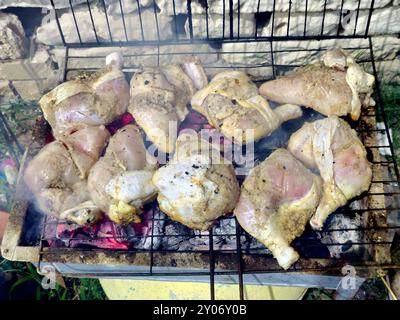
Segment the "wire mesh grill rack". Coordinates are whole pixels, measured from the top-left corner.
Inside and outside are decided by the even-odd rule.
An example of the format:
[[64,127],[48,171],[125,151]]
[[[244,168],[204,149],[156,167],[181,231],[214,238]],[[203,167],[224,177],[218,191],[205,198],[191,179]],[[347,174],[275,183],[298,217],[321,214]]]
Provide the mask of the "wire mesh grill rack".
[[[318,12],[318,21],[311,20],[315,15],[309,10],[313,0],[300,1],[290,0],[255,0],[251,1],[229,0],[176,0],[164,1],[156,0],[148,1],[132,0],[131,4],[137,12],[137,32],[131,36],[130,27],[126,20],[127,11],[124,7],[125,2],[121,0],[116,1],[116,10],[119,15],[119,21],[124,31],[116,35],[110,24],[110,19],[105,0],[100,0],[99,4],[94,4],[86,0],[87,12],[86,18],[94,34],[88,39],[83,39],[80,26],[72,0],[68,0],[73,19],[76,35],[69,38],[64,33],[65,28],[56,10],[57,6],[57,0],[50,0],[55,13],[55,17],[60,33],[61,40],[64,46],[73,47],[137,45],[178,43],[235,41],[239,39],[246,41],[283,40],[288,38],[301,40],[358,37],[367,37],[374,9],[375,0],[368,1],[360,0],[354,1],[352,13],[344,11],[345,0],[339,1],[324,1]],[[250,34],[241,30],[241,19],[246,14],[242,12],[241,7],[252,8],[257,19],[254,33]],[[172,17],[172,33],[167,35],[161,30],[159,12],[167,11]],[[212,13],[222,14],[221,30],[215,34],[215,30],[211,31],[210,17]],[[294,10],[304,12],[302,19],[302,26],[293,31],[291,27],[294,21],[293,14]],[[326,17],[335,7],[336,29],[328,28],[326,21]],[[154,31],[149,37],[144,22],[144,18],[153,20]],[[94,18],[93,11],[95,5],[98,5],[103,17],[98,21]],[[260,32],[260,26],[265,24],[265,20],[271,21],[270,27],[267,32]],[[200,16],[203,28],[195,29],[193,20]],[[321,26],[319,30],[310,32],[309,23],[317,23]],[[367,16],[360,22],[360,11],[362,7],[368,11]],[[286,27],[277,32],[278,23],[283,21]],[[186,21],[186,32],[182,34],[181,22]],[[286,12],[277,18],[277,8],[282,9]],[[349,24],[346,18],[350,13],[354,17]],[[99,25],[103,26],[104,32],[99,33]],[[150,12],[153,14],[144,16],[144,12]]]
[[[336,211],[332,216],[352,217],[356,214],[363,223],[358,226],[327,226],[321,231],[308,230],[292,244],[301,254],[301,259],[289,269],[285,271],[279,267],[271,255],[262,247],[248,247],[247,236],[232,216],[222,217],[220,224],[226,222],[232,228],[221,233],[217,226],[207,232],[188,234],[187,230],[174,234],[155,233],[157,223],[167,224],[172,222],[159,211],[155,203],[149,207],[150,221],[147,246],[140,248],[96,248],[89,243],[105,239],[119,240],[120,234],[86,233],[87,246],[73,247],[63,247],[51,246],[52,242],[63,240],[57,233],[57,228],[68,223],[44,217],[39,243],[35,250],[39,263],[58,262],[77,264],[123,264],[145,266],[139,270],[133,268],[118,272],[118,277],[141,276],[183,276],[206,275],[210,277],[211,298],[215,297],[215,278],[221,275],[237,276],[240,298],[243,298],[243,278],[246,274],[294,272],[304,272],[340,275],[343,265],[351,265],[368,275],[375,274],[376,270],[400,267],[390,260],[394,234],[399,228],[400,192],[399,185],[400,179],[390,132],[382,100],[372,38],[368,33],[374,9],[374,0],[367,5],[368,15],[361,26],[359,19],[360,8],[365,1],[358,1],[355,11],[355,18],[351,28],[343,28],[343,0],[339,3],[338,24],[335,30],[328,30],[325,24],[328,2],[324,0],[323,11],[318,13],[321,20],[321,31],[312,35],[308,29],[310,14],[308,10],[311,1],[302,1],[304,8],[304,28],[298,32],[291,33],[292,9],[299,1],[255,1],[257,17],[267,12],[271,27],[268,35],[261,34],[259,25],[263,20],[258,19],[254,34],[250,36],[242,36],[240,31],[241,1],[222,0],[223,19],[220,37],[211,36],[209,21],[209,8],[213,1],[175,0],[167,2],[172,13],[174,30],[172,38],[163,38],[158,22],[160,9],[157,1],[150,1],[145,10],[152,10],[156,28],[155,39],[147,39],[142,18],[143,6],[136,0],[139,24],[137,39],[131,39],[129,29],[124,20],[123,1],[116,1],[124,31],[122,39],[114,36],[110,25],[105,2],[101,0],[108,38],[99,35],[96,26],[99,22],[94,20],[92,13],[93,3],[86,2],[89,21],[93,28],[94,41],[83,40],[73,3],[69,0],[76,32],[76,39],[67,39],[58,9],[54,11],[61,38],[66,50],[64,73],[64,81],[79,73],[95,71],[101,64],[106,54],[82,54],[82,49],[94,47],[119,47],[126,61],[124,70],[128,76],[143,66],[155,66],[174,61],[185,55],[198,55],[203,62],[206,72],[210,75],[227,68],[241,69],[251,74],[254,81],[259,84],[263,81],[274,78],[302,65],[302,53],[311,53],[317,57],[334,43],[350,53],[356,50],[362,52],[356,61],[372,71],[376,79],[375,94],[376,106],[363,110],[360,121],[352,124],[366,147],[369,159],[373,167],[373,179],[370,190]],[[158,244],[167,238],[202,239],[203,246],[189,249],[169,248]],[[17,156],[22,150],[7,123],[6,118],[1,114],[0,128],[11,154]],[[287,5],[286,18],[286,32],[276,34],[276,5]],[[193,10],[195,2],[204,8],[204,30],[199,31],[193,27]],[[200,49],[203,42],[218,48],[227,43],[243,43],[242,50],[209,51]],[[332,234],[358,234],[356,242],[334,238],[324,243],[324,236]],[[223,65],[205,59],[211,55],[230,55],[232,61]],[[357,248],[358,254],[351,253],[333,257],[329,248]],[[182,4],[185,8],[186,34],[179,32]],[[283,57],[288,54],[298,54],[298,63],[285,64]],[[93,276],[116,276],[115,272],[99,269]],[[265,62],[254,64],[250,58],[255,55],[265,57]],[[27,210],[28,205],[18,204],[18,189],[15,210]],[[83,239],[79,236],[68,236],[69,244]],[[281,141],[281,145],[269,146],[269,151],[285,145],[286,141]],[[304,120],[314,119],[315,113],[306,112],[307,116]],[[140,240],[140,236],[134,234],[129,241]],[[219,245],[224,241],[231,244],[228,248]],[[57,8],[57,1],[50,0],[52,7]],[[152,48],[145,53],[139,50],[143,47]],[[376,119],[384,124],[377,128]],[[51,229],[53,233],[47,233],[46,228]]]

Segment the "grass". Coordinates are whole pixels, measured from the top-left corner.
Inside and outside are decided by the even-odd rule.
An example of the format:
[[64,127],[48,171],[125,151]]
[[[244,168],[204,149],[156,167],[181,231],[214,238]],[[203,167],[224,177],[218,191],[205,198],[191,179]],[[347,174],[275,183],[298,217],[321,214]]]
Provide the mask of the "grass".
[[[361,286],[354,298],[356,300],[388,300],[388,294],[386,289],[383,283],[378,277],[374,279],[369,279],[364,282]],[[315,288],[310,288],[306,293],[303,299],[306,300],[332,300],[335,290],[331,290]]]
[[[38,274],[35,267],[29,263],[11,262],[0,258],[0,269],[6,276],[7,279],[6,286],[2,289],[7,291],[5,295],[5,299],[72,300],[101,300],[107,298],[98,280],[93,279],[64,278],[65,287],[57,284],[55,289],[51,290],[43,289],[41,285],[42,276]],[[383,85],[381,91],[389,126],[392,130],[392,135],[396,158],[400,166],[400,85]],[[34,119],[41,113],[35,102],[20,103],[14,103],[7,109],[2,110],[8,120],[13,131],[19,136],[28,133],[34,123]],[[386,291],[382,286],[378,279],[371,279],[364,283],[357,297],[361,299],[386,299],[387,295]],[[303,299],[314,300],[327,300],[332,299],[333,290],[314,289],[310,289]],[[11,199],[12,191],[5,181],[0,179],[0,193],[6,194],[6,199]],[[7,150],[4,141],[0,138],[0,150]],[[0,159],[9,156],[6,152],[0,154]],[[378,118],[379,121],[383,120]]]
[[392,137],[395,153],[395,157],[398,165],[400,165],[400,85],[383,85],[381,91],[386,117],[388,121],[388,125],[392,130]]
[[55,289],[43,289],[42,282],[43,277],[37,273],[36,269],[31,263],[13,262],[3,259],[0,263],[0,272],[2,271],[7,281],[0,290],[4,290],[0,294],[0,298],[13,300],[17,299],[42,300],[103,300],[107,299],[98,279],[89,279],[67,278],[64,279],[65,286],[57,283]]

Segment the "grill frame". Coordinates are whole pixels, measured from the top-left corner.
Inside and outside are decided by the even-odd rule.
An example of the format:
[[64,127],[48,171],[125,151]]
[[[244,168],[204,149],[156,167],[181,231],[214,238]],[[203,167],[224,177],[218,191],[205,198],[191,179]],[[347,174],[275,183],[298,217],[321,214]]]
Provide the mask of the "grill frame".
[[[243,252],[240,241],[240,236],[244,231],[236,222],[236,250],[225,252],[213,248],[213,230],[208,235],[210,245],[209,249],[196,252],[170,252],[151,249],[145,252],[138,250],[126,251],[62,249],[49,250],[44,246],[43,235],[38,247],[25,247],[19,245],[23,224],[29,203],[25,199],[26,188],[21,179],[18,179],[14,205],[2,246],[2,254],[9,260],[37,262],[39,270],[49,263],[108,265],[128,265],[132,266],[132,272],[122,271],[117,273],[108,271],[96,271],[92,273],[63,273],[72,276],[118,277],[147,276],[155,277],[160,276],[209,276],[211,298],[215,297],[214,283],[219,275],[237,275],[239,288],[239,297],[243,298],[244,276],[249,274],[272,273],[289,273],[304,272],[315,275],[342,276],[342,268],[349,264],[355,268],[357,275],[368,278],[376,276],[381,270],[400,268],[400,266],[387,260],[391,250],[380,250],[381,245],[374,240],[365,244],[373,246],[374,261],[359,261],[344,259],[309,259],[301,258],[293,267],[286,271],[280,268],[271,256]],[[56,20],[65,49],[64,81],[68,79],[70,73],[76,71],[91,71],[95,69],[75,68],[69,67],[73,59],[93,59],[93,56],[85,57],[70,53],[77,49],[97,47],[113,47],[134,48],[142,46],[150,46],[154,48],[154,55],[159,66],[162,54],[161,49],[165,46],[196,45],[207,43],[218,45],[226,43],[261,43],[270,48],[264,52],[269,56],[269,62],[258,66],[251,65],[250,68],[271,68],[272,79],[283,71],[299,65],[279,65],[275,63],[277,55],[289,52],[274,50],[274,45],[281,42],[306,41],[313,40],[317,43],[327,40],[362,40],[368,43],[363,47],[368,53],[368,58],[357,62],[371,64],[376,81],[375,92],[376,107],[364,110],[362,116],[375,129],[363,129],[361,134],[362,140],[376,141],[368,147],[373,155],[377,171],[382,171],[380,167],[386,165],[392,169],[394,176],[393,180],[388,181],[380,180],[374,181],[377,186],[373,196],[379,197],[381,206],[369,209],[370,224],[365,231],[371,234],[372,239],[385,235],[388,230],[400,229],[400,225],[386,225],[387,211],[398,212],[399,208],[388,208],[385,203],[385,198],[399,193],[399,172],[394,156],[394,150],[382,101],[373,47],[373,39],[368,33],[370,23],[374,8],[374,1],[372,0],[365,31],[357,32],[356,26],[352,35],[329,35],[324,33],[324,23],[320,35],[308,35],[305,27],[303,35],[275,36],[273,27],[270,36],[260,36],[256,33],[253,37],[233,37],[232,1],[229,1],[229,24],[230,36],[218,38],[205,38],[196,38],[191,27],[190,39],[134,41],[87,42],[71,43],[66,42],[59,19],[56,12]],[[16,159],[23,153],[11,130],[7,128],[7,119],[1,114],[2,125],[0,129]],[[390,161],[380,161],[379,148],[388,148],[392,155]],[[383,131],[389,143],[387,146],[376,145],[377,134]],[[385,129],[376,129],[375,117],[378,112],[385,126]],[[398,185],[395,192],[385,192],[384,187],[385,183]],[[188,20],[192,20],[191,0],[188,0]],[[137,69],[137,65],[127,65],[124,71],[131,72]],[[189,53],[177,51],[164,55],[177,56]],[[137,270],[133,266],[147,266],[149,271]],[[179,268],[189,267],[199,270],[182,272]],[[322,52],[322,47],[315,49],[300,49],[306,51]],[[255,82],[259,83],[267,79],[262,77],[255,77]],[[21,160],[22,168],[27,156],[26,151]],[[275,15],[275,1],[273,1],[272,22]],[[290,22],[290,9],[288,15],[288,31]],[[389,242],[383,246],[388,247],[393,243]],[[350,231],[348,228],[335,231]],[[54,8],[54,0],[49,0]],[[193,50],[192,54],[202,54]],[[305,21],[307,21],[307,12],[305,12]],[[214,66],[205,66],[206,70]],[[208,31],[208,15],[206,27]],[[326,9],[321,13],[325,16]],[[256,53],[247,50],[246,53]],[[240,66],[246,69],[250,66]],[[165,267],[171,268],[166,271]],[[156,18],[156,7],[154,13]],[[78,31],[79,26],[75,24]]]

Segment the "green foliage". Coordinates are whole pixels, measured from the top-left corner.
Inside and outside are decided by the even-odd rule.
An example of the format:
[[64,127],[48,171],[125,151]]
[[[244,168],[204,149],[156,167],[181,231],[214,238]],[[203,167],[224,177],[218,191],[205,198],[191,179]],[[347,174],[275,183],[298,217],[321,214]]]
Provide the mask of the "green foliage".
[[312,288],[308,290],[307,291],[303,299],[304,300],[332,300],[332,295],[333,297],[334,290],[329,290],[316,288]]
[[[385,112],[388,123],[388,127],[392,129],[392,136],[395,152],[395,154],[398,164],[400,164],[400,102],[400,85],[384,85],[381,90],[382,98]],[[378,119],[378,121],[382,119]]]
[[[22,145],[27,142],[27,137],[29,137],[33,129],[36,119],[42,112],[35,101],[10,101],[9,104],[1,106],[1,112],[7,121],[7,124]],[[12,196],[14,193],[14,187],[8,184],[6,180],[0,177],[0,208],[10,211]],[[9,147],[3,134],[0,134],[0,163],[6,159],[14,157]],[[12,148],[17,152],[15,143]],[[18,158],[23,155],[17,153]]]

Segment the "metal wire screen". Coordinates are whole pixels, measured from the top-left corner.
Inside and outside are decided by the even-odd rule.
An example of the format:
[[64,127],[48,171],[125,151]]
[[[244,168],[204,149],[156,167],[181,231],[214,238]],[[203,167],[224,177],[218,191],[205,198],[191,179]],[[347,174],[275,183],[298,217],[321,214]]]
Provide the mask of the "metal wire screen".
[[[76,36],[66,37],[64,30],[65,26],[56,11],[55,15],[63,44],[70,47],[89,46],[140,45],[160,43],[193,42],[206,42],[234,41],[239,39],[251,41],[258,40],[285,39],[321,39],[355,37],[367,37],[374,9],[375,0],[367,1],[359,0],[354,2],[352,19],[346,19],[349,13],[344,11],[344,1],[324,1],[321,10],[317,13],[308,11],[313,1],[273,0],[256,0],[252,1],[228,0],[204,0],[198,1],[192,0],[148,1],[132,0],[132,5],[137,12],[136,26],[129,25],[126,18],[127,13],[121,0],[116,1],[115,13],[119,15],[118,21],[123,28],[123,32],[116,34],[111,26],[105,0],[100,0],[99,5],[103,18],[96,20],[93,13],[95,4],[87,0],[87,15],[85,19],[89,20],[93,35],[88,39],[82,38],[81,22],[77,17],[72,0],[68,0],[73,17],[73,22],[76,32]],[[252,12],[257,19],[254,34],[241,30],[241,21],[247,12]],[[160,12],[166,12],[171,16],[173,29],[171,33],[167,35],[160,27]],[[212,30],[210,12],[222,14],[222,22],[219,30]],[[339,10],[335,10],[336,28],[332,29],[327,25],[326,20],[327,15],[332,13],[333,4]],[[301,18],[301,27],[292,30],[293,21],[298,18],[293,15],[294,10],[304,13]],[[144,24],[145,18],[147,24],[151,19],[155,31],[149,36]],[[367,10],[368,14],[360,21],[360,6]],[[270,26],[267,31],[261,32],[259,28],[267,22]],[[309,28],[310,24],[318,24],[321,28],[317,31]],[[186,32],[182,34],[181,22],[186,20]],[[57,9],[57,0],[50,0],[52,7]],[[201,26],[194,28],[194,20]],[[135,28],[136,32],[132,34],[130,29]],[[277,9],[282,10],[278,18]],[[99,34],[99,28],[105,31]],[[283,22],[285,28],[280,27]],[[141,2],[147,3],[142,6]]]

